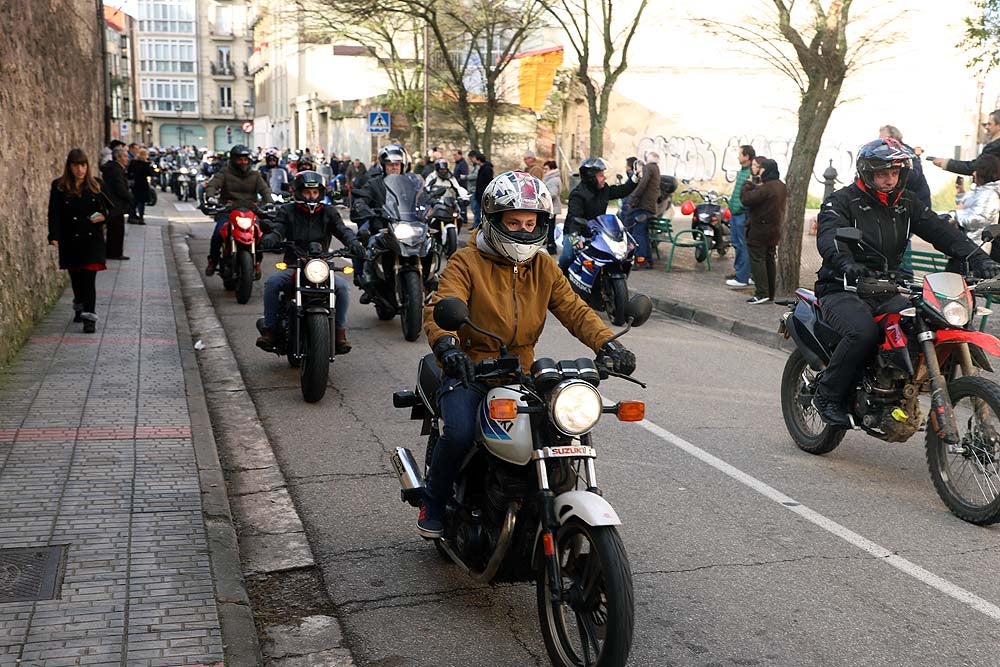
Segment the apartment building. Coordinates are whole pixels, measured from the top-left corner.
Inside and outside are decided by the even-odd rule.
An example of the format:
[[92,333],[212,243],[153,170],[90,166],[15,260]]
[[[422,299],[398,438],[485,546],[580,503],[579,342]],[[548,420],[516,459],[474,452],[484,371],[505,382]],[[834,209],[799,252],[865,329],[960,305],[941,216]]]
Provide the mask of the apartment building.
[[152,122],[151,142],[162,147],[187,145],[223,152],[236,143],[254,144],[251,120],[254,115],[254,95],[248,62],[253,46],[247,2],[243,0],[139,0],[139,24],[138,29],[140,96],[143,114]]

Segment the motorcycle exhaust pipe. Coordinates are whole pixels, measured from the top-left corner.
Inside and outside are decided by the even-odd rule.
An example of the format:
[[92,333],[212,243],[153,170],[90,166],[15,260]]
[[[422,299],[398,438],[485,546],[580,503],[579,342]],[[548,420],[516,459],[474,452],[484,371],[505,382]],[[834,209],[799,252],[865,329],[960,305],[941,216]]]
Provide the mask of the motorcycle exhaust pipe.
[[415,507],[419,506],[422,499],[425,486],[419,467],[410,450],[402,447],[396,447],[391,459],[397,474],[401,488],[401,500],[410,504]]

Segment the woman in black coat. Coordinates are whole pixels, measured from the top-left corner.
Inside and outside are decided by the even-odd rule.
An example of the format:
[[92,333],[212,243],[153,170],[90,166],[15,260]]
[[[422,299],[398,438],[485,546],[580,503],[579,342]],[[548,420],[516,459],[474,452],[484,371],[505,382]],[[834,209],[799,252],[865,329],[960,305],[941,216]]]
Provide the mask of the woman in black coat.
[[52,182],[48,207],[49,243],[59,249],[59,267],[69,272],[74,295],[75,322],[83,322],[83,333],[96,332],[96,272],[105,269],[106,252],[103,227],[108,210],[108,203],[97,180],[92,176],[88,159],[83,150],[76,148],[69,152],[62,176]]
[[149,178],[155,175],[152,165],[148,162],[148,151],[144,148],[139,150],[137,155],[129,164],[127,168],[128,179],[132,183],[131,190],[133,195],[134,207],[128,223],[134,224],[144,224],[144,210],[150,194]]

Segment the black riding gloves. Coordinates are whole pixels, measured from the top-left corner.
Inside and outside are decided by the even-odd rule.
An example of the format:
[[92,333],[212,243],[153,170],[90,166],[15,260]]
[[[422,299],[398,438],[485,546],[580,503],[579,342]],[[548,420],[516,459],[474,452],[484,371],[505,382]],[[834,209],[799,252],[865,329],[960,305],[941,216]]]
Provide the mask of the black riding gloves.
[[970,258],[970,269],[974,277],[985,279],[994,278],[1000,275],[1000,265],[984,253],[978,252]]
[[438,340],[433,349],[435,355],[441,364],[444,375],[460,380],[463,386],[467,388],[475,381],[476,370],[475,365],[469,356],[458,347],[458,341],[452,336],[445,336]]
[[279,246],[282,241],[282,237],[279,233],[271,231],[263,235],[260,244],[261,250],[270,250]]
[[843,273],[846,279],[848,284],[856,284],[860,278],[871,275],[871,271],[866,267],[858,263],[852,258],[846,257],[841,254],[838,258],[836,267],[839,272]]
[[355,239],[347,246],[351,254],[355,257],[362,259],[365,257],[365,249],[363,244],[359,240]]
[[599,351],[597,361],[599,366],[609,367],[613,371],[627,375],[631,375],[635,370],[636,366],[636,358],[634,354],[616,341],[609,341],[602,346]]

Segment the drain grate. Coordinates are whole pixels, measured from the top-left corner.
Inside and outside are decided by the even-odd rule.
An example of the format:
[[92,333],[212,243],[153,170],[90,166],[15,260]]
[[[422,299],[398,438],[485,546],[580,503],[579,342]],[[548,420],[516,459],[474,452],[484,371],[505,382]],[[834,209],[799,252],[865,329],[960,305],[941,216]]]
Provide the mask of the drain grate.
[[66,544],[36,548],[0,549],[0,604],[8,603],[56,599],[60,589],[63,577],[66,549]]

